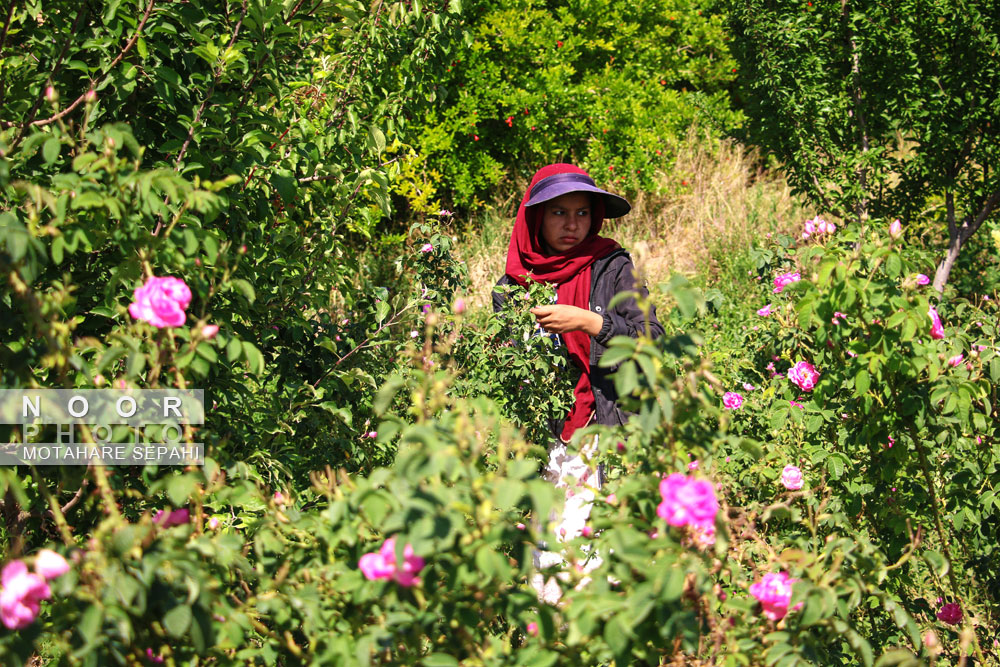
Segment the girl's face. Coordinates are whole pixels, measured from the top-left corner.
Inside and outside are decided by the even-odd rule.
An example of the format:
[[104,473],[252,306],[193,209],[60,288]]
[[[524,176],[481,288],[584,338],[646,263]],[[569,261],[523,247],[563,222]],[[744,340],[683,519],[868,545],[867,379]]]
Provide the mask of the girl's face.
[[541,226],[542,239],[554,253],[562,253],[576,246],[589,235],[591,227],[591,207],[590,194],[583,192],[571,192],[545,202]]

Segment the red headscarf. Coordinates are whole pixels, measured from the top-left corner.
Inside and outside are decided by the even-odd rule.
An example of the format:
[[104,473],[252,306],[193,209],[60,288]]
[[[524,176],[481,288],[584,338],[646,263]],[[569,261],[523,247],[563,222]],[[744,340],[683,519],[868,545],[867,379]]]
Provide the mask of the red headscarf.
[[[604,202],[598,197],[593,198],[590,232],[580,243],[563,253],[546,255],[543,250],[541,232],[542,210],[540,205],[525,209],[532,188],[541,180],[554,174],[573,173],[588,175],[585,171],[571,164],[557,163],[541,168],[534,176],[519,206],[506,261],[506,274],[519,285],[527,286],[526,275],[530,274],[533,280],[557,285],[558,303],[571,305],[589,310],[591,279],[591,269],[593,262],[620,247],[615,241],[598,235],[603,222]],[[575,401],[563,426],[562,439],[567,442],[576,429],[587,425],[593,415],[595,403],[590,377],[590,336],[581,330],[561,334],[570,356],[582,373],[574,391]]]

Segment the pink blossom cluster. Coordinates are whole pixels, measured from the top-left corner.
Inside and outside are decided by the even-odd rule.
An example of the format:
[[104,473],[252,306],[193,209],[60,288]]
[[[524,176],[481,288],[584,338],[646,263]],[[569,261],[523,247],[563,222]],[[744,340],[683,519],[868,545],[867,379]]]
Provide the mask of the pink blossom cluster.
[[928,314],[932,322],[932,326],[930,332],[930,337],[934,339],[943,339],[945,336],[944,329],[939,316],[935,308],[932,305],[929,309]]
[[741,407],[743,402],[742,396],[736,392],[729,391],[724,394],[723,399],[723,404],[726,409],[737,409]]
[[766,317],[772,314],[772,304],[767,304],[766,306],[756,311],[756,314],[759,316]]
[[657,514],[670,525],[675,527],[690,526],[699,542],[704,545],[713,544],[715,537],[715,518],[718,511],[718,504],[713,483],[707,480],[699,479],[679,473],[673,473],[661,481],[659,487],[662,500],[657,509]]
[[812,391],[816,384],[820,375],[810,363],[805,361],[799,361],[787,371],[787,375],[791,381],[801,389],[805,391]]
[[395,550],[395,538],[389,538],[383,544],[379,551],[363,555],[359,562],[359,567],[366,578],[370,580],[391,579],[405,587],[409,587],[420,581],[417,575],[425,565],[425,561],[420,557],[415,555],[411,545],[406,543],[403,553],[403,561],[402,565],[397,565]]
[[778,274],[774,279],[774,286],[773,293],[777,294],[782,292],[784,288],[788,285],[801,280],[801,275],[797,272],[786,272],[788,273]]
[[150,276],[143,286],[134,289],[134,301],[129,306],[129,312],[133,318],[147,322],[158,328],[175,327],[183,325],[186,319],[185,311],[192,298],[192,293],[184,281],[173,277],[162,277]]
[[47,582],[64,574],[71,568],[64,557],[49,549],[43,549],[36,556],[34,561],[35,573],[30,572],[25,562],[21,560],[12,561],[5,566],[0,574],[0,582],[2,586],[0,593],[0,619],[7,628],[13,630],[24,628],[33,622],[39,613],[41,600],[51,598],[51,590]]
[[772,620],[778,621],[787,614],[792,592],[792,583],[798,580],[789,577],[786,572],[765,574],[762,580],[751,585],[749,589],[750,594],[760,602],[765,616]]
[[802,238],[806,239],[813,235],[833,234],[836,230],[836,226],[832,222],[828,222],[819,216],[804,222],[804,229],[802,233]]

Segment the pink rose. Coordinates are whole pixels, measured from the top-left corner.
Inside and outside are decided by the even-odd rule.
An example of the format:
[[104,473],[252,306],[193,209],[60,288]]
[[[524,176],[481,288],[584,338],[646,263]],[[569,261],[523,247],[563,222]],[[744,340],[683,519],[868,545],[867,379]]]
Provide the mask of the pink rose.
[[283,493],[279,490],[273,494],[273,501],[278,505],[282,505],[287,503],[287,499]]
[[787,374],[790,380],[804,391],[812,391],[818,380],[819,374],[809,362],[804,361],[800,361],[789,369]]
[[950,602],[951,603],[944,604],[937,613],[937,618],[943,622],[954,625],[960,624],[963,614],[961,607],[958,603]]
[[929,309],[928,313],[932,321],[932,326],[930,332],[931,339],[942,339],[946,336],[939,316],[935,308],[932,305]]
[[731,410],[740,408],[743,402],[743,398],[739,393],[730,391],[725,393],[723,397],[723,401],[724,407]]
[[212,517],[208,520],[207,525],[210,530],[214,530],[218,528],[220,524],[220,520],[216,517]]
[[172,277],[152,277],[147,279],[144,285],[134,290],[134,302],[129,305],[129,312],[133,318],[147,322],[158,328],[173,327],[184,325],[186,317],[184,312],[191,300],[193,294],[183,280]]
[[758,600],[762,606],[764,615],[768,618],[775,621],[779,620],[787,614],[792,591],[792,583],[797,580],[789,577],[786,572],[765,574],[762,580],[751,585],[749,589],[750,594]]
[[51,598],[51,589],[43,578],[29,572],[24,562],[17,560],[7,564],[0,575],[2,586],[0,593],[0,619],[7,628],[13,630],[21,629],[31,624],[38,615],[40,608],[40,600]]
[[662,500],[657,509],[657,514],[670,525],[678,527],[688,525],[706,530],[708,525],[713,525],[718,509],[718,503],[712,482],[701,480],[678,473],[673,473],[661,481],[659,487]]
[[169,513],[161,509],[157,511],[154,517],[153,522],[160,525],[165,528],[181,525],[188,523],[190,519],[190,513],[188,509],[180,509],[174,510]]
[[813,220],[807,220],[804,224],[804,230],[802,233],[802,238],[804,239],[809,238],[810,235],[816,232],[816,228],[815,224]]
[[774,278],[774,286],[773,293],[781,293],[786,286],[795,282],[798,282],[801,278],[799,272],[790,272],[788,273],[780,274]]
[[929,277],[922,273],[916,275],[916,284],[921,286],[926,285],[930,283]]
[[65,558],[61,555],[49,549],[43,549],[36,555],[35,564],[35,572],[44,579],[49,580],[59,577],[69,571],[70,567]]
[[527,634],[533,637],[538,635],[539,630],[537,622],[529,622],[526,627]]
[[378,552],[366,554],[359,560],[359,568],[368,580],[385,579],[393,579],[402,586],[409,587],[419,582],[419,578],[416,576],[425,565],[425,561],[420,557],[415,555],[411,544],[405,544],[402,564],[397,564],[395,550],[395,538],[388,538]]
[[453,307],[453,312],[457,315],[463,314],[466,309],[466,304],[464,298],[459,298],[455,300]]
[[903,233],[900,221],[901,220],[897,219],[890,224],[889,231],[890,237],[895,240],[901,238]]
[[769,316],[773,312],[771,308],[771,304],[767,304],[766,306],[756,311],[756,314],[763,317]]
[[743,383],[742,385],[745,391],[754,391],[755,387],[752,385],[748,383]]
[[951,366],[955,367],[962,363],[964,358],[964,354],[960,353],[950,358],[949,358],[947,363]]
[[434,247],[431,243],[426,243],[421,247],[420,251],[424,253],[428,253],[433,251]]
[[209,324],[202,327],[201,332],[202,337],[207,340],[211,340],[216,336],[219,331],[220,327],[214,324]]
[[782,471],[781,480],[786,489],[793,490],[801,489],[803,485],[803,476],[800,469],[793,465],[786,465]]
[[393,570],[388,567],[383,556],[379,552],[370,553],[364,554],[359,561],[359,568],[365,577],[370,580],[386,579],[391,578]]

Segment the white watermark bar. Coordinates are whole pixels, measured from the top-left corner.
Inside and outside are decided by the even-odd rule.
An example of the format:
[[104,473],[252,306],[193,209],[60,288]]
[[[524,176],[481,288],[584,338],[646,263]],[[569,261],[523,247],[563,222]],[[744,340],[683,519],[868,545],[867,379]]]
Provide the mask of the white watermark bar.
[[204,390],[152,389],[0,389],[0,424],[20,425],[10,443],[0,445],[0,465],[147,465],[204,465],[204,444],[182,441],[186,434],[190,436],[190,426],[204,424]]
[[149,389],[0,389],[0,424],[126,424],[133,426],[170,423],[185,424],[204,424],[204,390]]
[[103,465],[108,466],[155,465],[204,465],[204,449],[202,443],[101,443],[97,444],[77,443],[12,443],[0,446],[0,465]]

